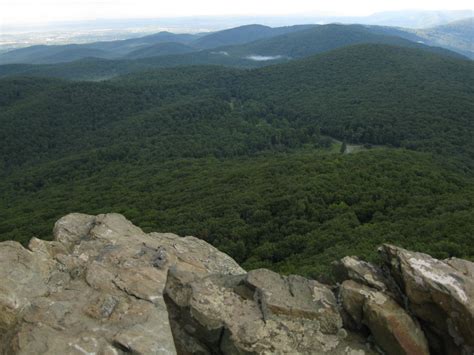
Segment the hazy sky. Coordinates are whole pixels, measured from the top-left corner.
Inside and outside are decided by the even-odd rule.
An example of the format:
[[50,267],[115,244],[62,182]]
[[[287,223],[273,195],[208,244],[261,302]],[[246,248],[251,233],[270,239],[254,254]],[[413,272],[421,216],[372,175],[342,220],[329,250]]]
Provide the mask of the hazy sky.
[[164,1],[159,0],[0,0],[0,20],[3,24],[42,23],[69,20],[82,20],[110,18],[141,18],[174,17],[204,15],[280,15],[328,13],[332,15],[368,15],[374,12],[409,9],[444,10],[469,9],[473,8],[472,1],[464,0],[331,0],[320,1],[314,0],[171,0]]

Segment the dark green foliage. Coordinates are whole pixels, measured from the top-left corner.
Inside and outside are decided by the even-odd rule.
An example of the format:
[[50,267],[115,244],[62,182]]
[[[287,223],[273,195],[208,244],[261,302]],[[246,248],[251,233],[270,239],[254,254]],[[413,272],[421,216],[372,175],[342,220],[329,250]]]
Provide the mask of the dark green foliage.
[[193,52],[195,49],[187,45],[180,43],[166,42],[168,43],[160,43],[149,46],[135,50],[127,54],[124,58],[131,59],[161,56],[181,54]]
[[[452,256],[474,259],[472,234],[474,218],[473,63],[412,49],[379,45],[361,45],[342,49],[300,61],[254,70],[241,70],[210,66],[174,68],[129,75],[105,82],[71,82],[49,79],[22,78],[0,79],[0,238],[27,242],[32,236],[49,237],[53,222],[66,213],[76,211],[94,214],[113,211],[122,213],[147,231],[156,230],[196,235],[207,240],[238,259],[246,268],[263,267],[312,276],[327,274],[330,262],[344,255],[353,254],[374,260],[377,244],[388,242],[430,253],[441,258]],[[329,136],[344,142],[357,153],[339,154],[342,146]]]
[[284,103],[285,112],[297,112],[299,120],[316,122],[321,128],[322,133],[353,143],[381,144],[433,152],[450,156],[462,156],[463,164],[472,169],[474,161],[474,100],[474,62],[441,56],[413,49],[379,45],[360,45],[340,49],[318,56],[278,66],[269,67],[250,72],[242,91],[246,97],[266,102],[277,107],[279,103]]
[[316,25],[301,25],[282,27],[272,28],[267,26],[257,25],[246,25],[235,28],[220,31],[206,35],[192,42],[192,45],[198,48],[205,49],[215,48],[223,46],[235,45],[242,44],[275,37],[289,33],[297,32],[314,27]]
[[175,34],[167,32],[161,32],[154,34],[139,38],[133,38],[122,40],[99,42],[80,44],[54,45],[37,45],[24,48],[16,49],[0,55],[0,63],[48,64],[72,61],[82,59],[89,57],[104,58],[118,58],[138,49],[144,48],[162,43],[168,43],[172,42],[179,43],[188,43],[199,38],[199,35],[183,34]]
[[[242,71],[211,67],[180,68],[127,76],[122,79],[105,83],[74,83],[47,81],[51,86],[5,110],[0,115],[2,129],[0,136],[3,164],[7,168],[32,160],[56,158],[81,149],[106,146],[125,139],[131,144],[151,135],[162,147],[157,154],[164,157],[181,155],[178,136],[194,131],[200,146],[189,149],[199,156],[219,151],[226,155],[231,150],[241,154],[267,149],[270,145],[292,147],[314,142],[313,136],[322,133],[348,142],[395,146],[438,153],[457,158],[468,169],[472,168],[474,160],[473,133],[473,63],[410,49],[378,45],[361,45],[346,48],[292,63],[249,71]],[[228,132],[228,119],[237,125],[231,138],[207,139],[207,135],[218,127]],[[12,96],[11,80],[7,80],[0,90]],[[189,125],[198,125],[190,131]]]
[[312,150],[301,150],[286,154],[269,154],[253,157],[219,159],[211,158],[191,159],[160,162],[129,155],[118,156],[104,150],[59,161],[13,175],[0,185],[0,233],[4,239],[15,239],[25,243],[32,235],[49,238],[53,222],[70,210],[94,214],[113,211],[122,213],[147,231],[171,231],[184,235],[195,235],[208,241],[232,255],[247,268],[268,267],[284,272],[299,273],[314,277],[327,272],[332,261],[345,255],[359,255],[374,261],[376,245],[387,242],[430,253],[437,257],[455,256],[472,259],[474,255],[472,231],[474,227],[474,187],[472,181],[445,170],[428,156],[419,153],[389,149],[376,149],[369,152],[341,156]]
[[347,145],[346,142],[343,142],[341,146],[340,151],[341,154],[345,153],[347,149]]

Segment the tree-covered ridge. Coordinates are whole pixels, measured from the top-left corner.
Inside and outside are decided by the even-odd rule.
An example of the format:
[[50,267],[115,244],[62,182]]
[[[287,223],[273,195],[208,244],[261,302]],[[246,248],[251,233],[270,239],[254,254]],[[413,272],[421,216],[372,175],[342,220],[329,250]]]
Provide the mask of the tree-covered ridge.
[[[22,75],[80,80],[105,80],[126,74],[161,68],[196,65],[218,65],[241,68],[255,68],[288,61],[330,51],[342,47],[359,44],[382,44],[421,49],[426,51],[464,59],[462,55],[446,49],[419,43],[420,38],[413,34],[395,28],[374,26],[329,24],[317,26],[307,25],[273,28],[262,26],[245,26],[219,32],[202,37],[191,43],[184,40],[178,43],[162,42],[169,36],[158,33],[156,41],[153,36],[144,37],[141,44],[138,38],[122,41],[98,43],[91,47],[90,51],[95,51],[111,43],[113,50],[117,50],[122,54],[91,57],[81,56],[75,61],[66,61],[53,64],[46,62],[40,65],[22,64],[14,64],[0,65],[0,77],[4,77]],[[54,48],[53,58],[63,55],[69,58],[81,50],[70,44],[64,52],[56,53],[59,48]],[[18,50],[28,52],[28,48]],[[32,52],[36,52],[35,48],[31,47]],[[200,50],[201,46],[208,49]],[[197,47],[193,49],[193,42]],[[121,52],[128,49],[130,52]]]
[[276,104],[283,101],[286,110],[297,112],[301,120],[317,122],[323,133],[351,142],[385,144],[452,155],[462,155],[472,167],[474,153],[474,62],[466,60],[458,60],[413,49],[379,45],[360,45],[341,49],[303,60],[250,72],[244,91],[247,97]]
[[416,48],[440,54],[461,58],[462,56],[454,52],[438,47],[432,47],[401,37],[405,34],[394,29],[375,26],[353,25],[329,24],[328,25],[316,26],[300,31],[287,33],[279,36],[252,42],[243,45],[221,48],[231,55],[235,55],[246,56],[254,54],[269,56],[282,56],[290,58],[302,58],[317,54],[326,52],[351,45],[364,44],[381,44],[412,48]]
[[[414,49],[377,45],[359,45],[282,65],[247,71],[207,66],[203,67],[175,68],[125,76],[117,80],[101,83],[24,79],[6,79],[0,81],[0,91],[4,97],[25,97],[1,111],[0,120],[3,128],[0,134],[3,167],[9,169],[25,162],[62,157],[72,152],[115,144],[140,145],[148,137],[162,148],[153,154],[164,158],[174,156],[200,156],[208,154],[219,156],[254,153],[275,146],[297,147],[309,143],[317,143],[319,133],[353,143],[385,145],[435,152],[459,159],[468,169],[472,168],[474,152],[473,87],[473,62],[436,55]],[[181,134],[192,138],[189,151],[179,143]],[[36,85],[42,85],[35,96],[27,94]]]

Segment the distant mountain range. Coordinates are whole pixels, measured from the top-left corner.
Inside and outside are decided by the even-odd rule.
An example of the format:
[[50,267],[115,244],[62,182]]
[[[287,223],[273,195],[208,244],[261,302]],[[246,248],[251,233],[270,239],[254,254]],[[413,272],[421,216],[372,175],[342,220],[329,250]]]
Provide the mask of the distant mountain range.
[[412,31],[422,38],[423,38],[424,42],[430,45],[440,46],[451,50],[456,51],[469,57],[474,59],[474,17],[469,18],[457,21],[444,25],[418,30],[414,30]]
[[416,31],[392,27],[332,24],[326,25],[301,25],[275,28],[259,25],[248,25],[209,34],[177,34],[162,32],[144,37],[125,40],[56,46],[34,46],[11,51],[0,56],[0,70],[0,77],[15,75],[30,75],[85,80],[101,80],[124,74],[158,68],[188,65],[221,65],[233,67],[259,67],[305,57],[350,45],[368,43],[385,44],[422,49],[428,51],[456,57],[474,57],[474,51],[469,46],[469,36],[472,35],[472,19],[429,29]]
[[[470,17],[474,15],[472,10],[435,11],[416,10],[407,10],[403,11],[397,11],[381,12],[365,17],[359,19],[358,23],[363,23],[373,25],[391,26],[411,28],[413,29],[428,28],[438,26]],[[350,19],[354,20],[357,18],[352,18]]]
[[52,46],[40,45],[13,50],[4,54],[0,55],[0,64],[18,63],[31,64],[51,64],[76,60],[91,57],[106,59],[139,58],[166,55],[180,54],[225,46],[241,44],[303,30],[313,27],[315,25],[280,27],[275,28],[259,25],[247,25],[204,35],[200,34],[175,34],[168,32],[163,32],[143,37],[124,40],[83,44],[57,45]]

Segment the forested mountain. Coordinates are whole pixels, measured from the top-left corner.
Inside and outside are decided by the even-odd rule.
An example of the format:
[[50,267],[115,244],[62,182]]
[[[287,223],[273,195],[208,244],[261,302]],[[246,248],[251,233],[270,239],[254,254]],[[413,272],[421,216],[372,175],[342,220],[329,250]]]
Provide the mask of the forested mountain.
[[114,58],[109,52],[101,49],[85,47],[81,45],[72,44],[70,45],[60,45],[56,46],[38,45],[14,50],[0,55],[0,63],[28,63],[32,64],[69,62],[86,57],[109,58]]
[[[314,25],[301,25],[275,28],[259,25],[248,25],[207,34],[176,34],[168,32],[163,32],[138,38],[123,40],[82,44],[60,45],[39,45],[14,50],[0,55],[0,64],[51,64],[72,61],[90,57],[114,59],[125,58],[136,58],[184,53],[223,46],[242,44],[265,38],[269,38],[314,27]],[[174,50],[170,51],[170,43],[175,43]],[[187,51],[182,50],[186,44]],[[175,44],[182,44],[183,47],[179,47]],[[136,51],[140,55],[133,55]]]
[[52,222],[67,211],[94,213],[115,211],[123,213],[143,228],[196,235],[209,241],[236,258],[248,268],[266,266],[285,272],[301,273],[315,277],[328,271],[331,261],[343,255],[354,254],[374,259],[373,246],[385,241],[428,252],[438,257],[458,256],[470,259],[474,257],[472,234],[474,219],[474,121],[473,116],[474,64],[470,61],[413,48],[376,44],[361,44],[341,48],[303,59],[257,69],[247,70],[210,66],[179,67],[134,73],[102,82],[72,82],[64,80],[16,77],[0,79],[0,232],[1,238],[26,242],[32,235],[47,236]]
[[171,55],[181,54],[188,53],[195,51],[195,49],[187,45],[181,43],[173,42],[167,42],[163,43],[160,43],[140,48],[129,53],[124,57],[127,59],[132,59],[152,57]]
[[[450,49],[463,55],[472,56],[472,19],[452,24],[424,30],[413,30],[390,27],[355,25],[300,25],[274,28],[260,25],[248,25],[207,34],[177,34],[163,32],[143,37],[117,41],[48,46],[42,45],[13,50],[0,55],[0,64],[51,64],[75,61],[91,57],[102,59],[129,59],[171,55],[195,52],[178,60],[187,64],[194,64],[193,60],[199,64],[221,64],[226,65],[229,60],[226,56],[231,56],[234,62],[244,61],[249,58],[256,60],[268,60],[267,56],[276,56],[276,59],[307,56],[347,45],[361,43],[380,43],[405,46],[416,46],[430,50],[443,52],[449,55],[449,51],[428,46],[436,46]],[[178,59],[170,57],[169,62]],[[430,45],[424,47],[422,43]],[[252,66],[250,61],[247,65]]]
[[417,35],[423,38],[425,42],[432,45],[444,47],[456,51],[474,59],[474,17],[473,17],[439,26],[426,29],[414,30]]
[[418,48],[443,54],[456,56],[456,54],[441,48],[435,47],[430,47],[399,37],[400,32],[393,30],[390,32],[385,28],[375,26],[371,27],[360,25],[347,25],[331,24],[329,25],[319,26],[302,31],[295,32],[263,40],[252,42],[244,45],[221,49],[230,55],[239,55],[242,57],[246,57],[257,54],[263,56],[278,56],[290,58],[298,58],[305,57],[319,53],[346,46],[364,43],[376,43]]
[[78,60],[88,57],[105,58],[120,58],[136,50],[157,44],[170,42],[186,44],[200,37],[200,35],[182,34],[175,34],[168,32],[159,32],[159,33],[143,37],[123,40],[104,42],[97,42],[85,44],[57,45],[40,45],[17,49],[4,53],[0,55],[0,64],[6,63],[19,64],[23,63],[28,64],[48,64]]
[[474,150],[473,140],[474,124],[473,120],[474,104],[473,100],[474,62],[467,60],[460,60],[413,49],[381,45],[360,45],[340,49],[318,56],[274,67],[269,67],[249,73],[252,78],[246,79],[247,97],[274,102],[284,102],[287,110],[297,112],[302,119],[319,121],[323,133],[353,142],[394,145],[455,155],[459,152],[473,164]]
[[389,11],[372,14],[364,19],[363,23],[375,25],[389,26],[402,27],[414,29],[418,29],[434,27],[463,19],[472,16],[472,10],[464,10],[438,11],[434,10],[430,11],[420,10],[402,10],[400,11]]
[[300,25],[274,28],[260,25],[247,25],[239,27],[221,31],[204,36],[194,41],[192,45],[202,49],[210,49],[225,46],[242,44],[256,41],[261,39],[270,38],[289,33],[297,32],[315,27],[317,25]]

